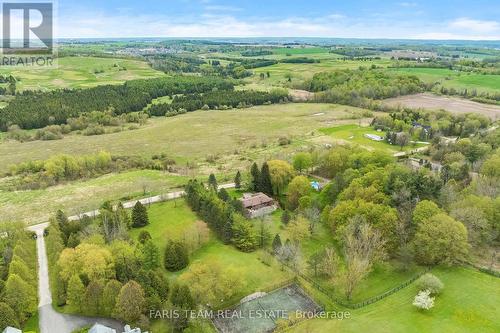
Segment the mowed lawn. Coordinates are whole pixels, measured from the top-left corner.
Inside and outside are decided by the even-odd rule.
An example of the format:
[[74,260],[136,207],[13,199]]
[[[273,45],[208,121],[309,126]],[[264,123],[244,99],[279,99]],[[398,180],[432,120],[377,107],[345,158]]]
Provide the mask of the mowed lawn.
[[[245,282],[245,286],[238,292],[238,296],[244,297],[254,292],[261,290],[279,283],[291,277],[287,272],[281,270],[279,266],[275,262],[270,266],[263,264],[259,258],[260,252],[244,253],[230,245],[226,245],[220,242],[212,233],[208,242],[199,249],[193,253],[190,259],[190,265],[201,263],[216,262],[226,269],[231,267],[239,269],[242,274],[240,279]],[[177,200],[151,205],[148,209],[150,224],[143,228],[131,230],[131,237],[136,239],[142,230],[148,231],[151,235],[152,239],[159,248],[161,252],[162,262],[163,262],[164,251],[168,240],[177,240],[182,239],[186,231],[190,230],[199,219],[195,213],[193,213],[183,198]],[[172,278],[178,277],[188,270],[189,266],[185,270],[176,273],[170,274]]]
[[59,209],[71,215],[96,209],[106,200],[127,200],[144,196],[144,188],[147,196],[177,190],[187,183],[188,177],[174,175],[163,172],[150,170],[136,170],[117,174],[113,173],[92,179],[66,183],[44,189],[24,191],[6,191],[0,190],[0,221],[15,220],[21,220],[30,224],[44,222]]
[[445,286],[442,294],[436,298],[435,307],[428,311],[419,311],[412,304],[414,297],[418,291],[414,284],[378,302],[358,310],[351,310],[351,318],[342,320],[326,320],[318,319],[305,322],[290,330],[290,332],[304,333],[309,332],[319,333],[342,332],[367,332],[379,333],[401,332],[410,333],[431,332],[476,333],[500,332],[500,327],[498,303],[500,305],[500,279],[494,277],[469,268],[436,268],[431,272],[441,279]]
[[18,78],[17,87],[18,91],[29,90],[45,90],[69,88],[86,88],[106,84],[119,84],[128,80],[159,77],[164,75],[163,73],[152,69],[147,62],[135,60],[112,58],[84,57],[64,57],[58,59],[57,67],[48,69],[24,70],[0,69],[0,74],[7,75],[11,74]]
[[237,160],[242,156],[234,156],[236,151],[240,155],[254,147],[262,147],[263,144],[276,146],[280,136],[295,139],[311,138],[316,129],[335,124],[358,123],[358,120],[345,120],[353,114],[345,111],[361,109],[333,104],[323,104],[291,103],[221,111],[197,111],[169,118],[164,117],[152,118],[148,124],[136,130],[96,136],[84,136],[70,135],[61,140],[28,142],[6,141],[0,143],[0,169],[7,169],[9,165],[31,160],[42,160],[59,153],[74,154],[90,154],[103,150],[115,155],[138,155],[147,156],[163,153],[183,164],[187,161],[193,162],[197,160],[204,161],[209,155],[218,155],[222,158]]
[[[384,132],[378,132],[371,127],[367,127],[350,124],[349,125],[345,125],[326,128],[321,129],[320,131],[336,140],[357,144],[368,149],[378,149],[393,153],[401,151],[400,146],[391,145],[384,141],[375,141],[365,137],[365,134],[372,134],[382,137],[386,136]],[[403,148],[403,151],[406,151],[425,146],[424,144],[411,144]]]

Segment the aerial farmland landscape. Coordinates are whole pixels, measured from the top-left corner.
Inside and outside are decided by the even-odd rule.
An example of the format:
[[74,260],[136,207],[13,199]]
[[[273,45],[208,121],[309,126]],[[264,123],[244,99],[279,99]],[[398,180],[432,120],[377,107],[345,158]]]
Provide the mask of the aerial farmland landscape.
[[2,1],[2,51],[0,67],[0,333],[185,333],[500,332],[500,5],[494,1],[356,1],[341,3],[323,0],[283,2],[207,0],[135,1]]

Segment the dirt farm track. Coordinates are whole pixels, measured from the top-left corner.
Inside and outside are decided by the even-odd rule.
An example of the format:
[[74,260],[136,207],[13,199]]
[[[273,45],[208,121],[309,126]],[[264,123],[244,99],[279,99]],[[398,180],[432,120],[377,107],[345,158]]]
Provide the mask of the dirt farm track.
[[455,113],[478,113],[489,117],[493,120],[500,119],[500,106],[485,104],[472,101],[461,98],[435,95],[428,93],[423,93],[421,94],[411,95],[388,99],[383,101],[384,104],[391,106],[397,106],[399,105],[412,108],[420,108],[436,110],[437,109],[443,109]]

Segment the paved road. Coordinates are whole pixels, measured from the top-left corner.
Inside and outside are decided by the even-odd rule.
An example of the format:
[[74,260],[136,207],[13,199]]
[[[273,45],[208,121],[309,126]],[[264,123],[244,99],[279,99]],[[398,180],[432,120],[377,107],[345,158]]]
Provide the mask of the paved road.
[[[175,192],[172,192],[151,197],[145,198],[139,200],[135,200],[123,203],[124,208],[128,209],[133,207],[138,201],[145,205],[171,200],[182,197],[186,193],[183,191],[179,191]],[[67,218],[72,221],[79,220],[83,217],[87,216],[92,218],[100,215],[99,209],[91,211],[72,216]],[[235,186],[234,182],[229,184],[224,184],[219,186],[219,189],[228,189],[236,187]]]
[[38,287],[39,297],[39,304],[38,308],[39,314],[39,325],[41,333],[70,333],[77,329],[87,326],[92,326],[97,322],[106,326],[114,328],[119,332],[122,332],[123,326],[118,320],[95,318],[62,314],[54,310],[52,306],[52,299],[50,290],[48,268],[48,262],[45,245],[44,230],[48,227],[49,223],[45,223],[27,228],[37,233],[37,248],[39,271],[39,283]]
[[[38,286],[39,300],[39,327],[41,333],[70,333],[77,329],[87,326],[93,326],[96,322],[109,327],[115,328],[117,332],[122,332],[123,324],[116,320],[105,318],[95,318],[80,316],[62,314],[54,310],[52,306],[52,300],[48,270],[48,261],[46,251],[44,233],[45,229],[49,226],[49,222],[28,227],[28,230],[35,232],[37,235],[37,250],[39,274],[39,282]],[[185,194],[184,190],[165,194],[124,203],[124,208],[131,208],[139,201],[144,204],[150,204],[170,200],[181,197]],[[77,220],[84,216],[94,217],[99,215],[99,210],[83,213],[79,215],[69,217],[70,220]],[[235,184],[225,184],[218,187],[227,189],[235,187]]]

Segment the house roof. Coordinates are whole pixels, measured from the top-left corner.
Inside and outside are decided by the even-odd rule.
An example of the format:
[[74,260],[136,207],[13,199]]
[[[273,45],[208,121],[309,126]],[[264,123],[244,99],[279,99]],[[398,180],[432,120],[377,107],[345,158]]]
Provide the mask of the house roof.
[[244,208],[249,208],[257,206],[264,204],[272,203],[275,201],[264,193],[257,193],[253,195],[248,197],[245,197],[241,200]]
[[6,327],[3,332],[4,333],[22,333],[22,331],[16,328],[10,327]]
[[100,324],[96,323],[89,331],[89,333],[116,333],[116,330]]

